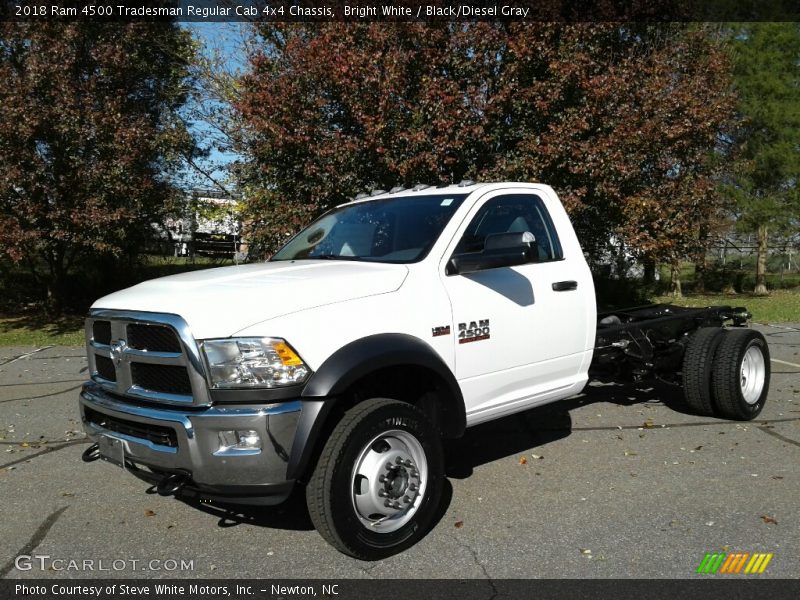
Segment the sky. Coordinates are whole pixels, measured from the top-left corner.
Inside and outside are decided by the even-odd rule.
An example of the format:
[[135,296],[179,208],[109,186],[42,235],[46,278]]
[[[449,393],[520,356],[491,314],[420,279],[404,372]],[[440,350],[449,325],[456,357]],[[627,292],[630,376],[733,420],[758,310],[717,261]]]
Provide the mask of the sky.
[[[241,72],[246,69],[246,58],[243,54],[241,45],[244,23],[206,22],[187,22],[183,24],[201,44],[206,54],[217,52],[222,58],[227,68]],[[213,176],[221,181],[225,179],[225,166],[243,157],[239,154],[227,151],[223,151],[212,145],[210,154],[203,167],[212,166]],[[202,146],[210,145],[212,138],[210,125],[202,122],[193,121],[192,130]],[[189,168],[182,177],[191,182],[191,185],[202,188],[213,187],[212,183]]]

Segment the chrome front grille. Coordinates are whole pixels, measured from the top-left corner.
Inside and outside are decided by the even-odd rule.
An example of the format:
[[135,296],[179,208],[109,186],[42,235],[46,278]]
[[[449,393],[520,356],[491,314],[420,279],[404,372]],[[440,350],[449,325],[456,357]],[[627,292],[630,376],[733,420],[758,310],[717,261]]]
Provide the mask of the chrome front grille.
[[179,340],[175,332],[168,327],[149,324],[132,323],[127,325],[127,343],[132,348],[141,350],[178,353],[182,351]]
[[93,323],[93,339],[98,343],[106,345],[110,345],[112,337],[110,321],[104,320],[98,320]]
[[92,311],[86,323],[87,348],[91,378],[110,392],[136,399],[171,404],[205,405],[210,404],[203,365],[198,347],[184,320],[176,315],[96,309]]
[[181,366],[163,365],[131,362],[131,374],[134,385],[153,391],[174,394],[190,395],[192,391],[190,382],[186,368]]
[[113,361],[106,356],[95,354],[94,358],[96,367],[96,372],[99,378],[103,379],[110,382],[116,382],[116,370]]

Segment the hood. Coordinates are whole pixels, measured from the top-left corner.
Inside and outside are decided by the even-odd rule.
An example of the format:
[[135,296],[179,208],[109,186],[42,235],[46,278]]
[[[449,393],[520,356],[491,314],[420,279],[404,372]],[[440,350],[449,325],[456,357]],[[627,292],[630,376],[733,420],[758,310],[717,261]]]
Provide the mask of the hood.
[[151,280],[111,294],[96,301],[91,308],[142,311],[177,314],[186,320],[195,338],[226,337],[256,323],[299,311],[354,299],[397,291],[409,272],[406,265],[364,262],[303,260],[268,262],[202,270]]

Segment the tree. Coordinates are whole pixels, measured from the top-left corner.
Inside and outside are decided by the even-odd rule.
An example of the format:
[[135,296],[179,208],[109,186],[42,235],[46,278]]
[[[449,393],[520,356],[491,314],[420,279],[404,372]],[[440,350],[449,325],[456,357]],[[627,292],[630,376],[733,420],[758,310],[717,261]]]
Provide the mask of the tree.
[[721,188],[733,202],[733,211],[739,228],[748,232],[755,232],[757,237],[756,294],[767,294],[766,275],[770,232],[799,226],[800,213],[800,27],[797,23],[750,23],[731,28],[730,34],[733,51],[733,73],[739,120],[730,138],[737,157]]
[[328,24],[259,24],[255,31],[264,44],[250,57],[251,71],[242,79],[239,109],[247,127],[243,151],[252,158],[246,168],[248,206],[254,239],[271,252],[296,228],[321,210],[365,189],[456,182],[463,178],[479,180],[536,180],[552,184],[566,203],[586,249],[596,258],[607,250],[612,235],[641,258],[673,262],[689,253],[698,240],[698,227],[714,213],[718,204],[708,160],[721,125],[731,114],[725,56],[705,27],[596,24],[575,25],[480,22],[476,23]]
[[231,106],[239,99],[239,77],[244,64],[244,58],[252,51],[251,46],[254,42],[245,23],[214,23],[214,35],[206,37],[197,36],[196,41],[198,48],[191,67],[193,86],[192,93],[182,112],[190,129],[198,140],[198,155],[188,160],[186,175],[190,186],[212,187],[230,197],[238,195],[235,165],[230,164],[238,158],[234,149],[242,145],[241,138],[243,129],[238,112],[231,110]]
[[63,300],[72,266],[88,256],[103,254],[119,255],[133,253],[176,196],[170,179],[183,157],[192,153],[194,144],[177,112],[186,100],[188,67],[194,51],[190,35],[173,23],[126,24],[89,22],[68,23],[22,22],[0,24],[0,159],[0,255],[28,266],[46,289],[51,303],[57,305]]

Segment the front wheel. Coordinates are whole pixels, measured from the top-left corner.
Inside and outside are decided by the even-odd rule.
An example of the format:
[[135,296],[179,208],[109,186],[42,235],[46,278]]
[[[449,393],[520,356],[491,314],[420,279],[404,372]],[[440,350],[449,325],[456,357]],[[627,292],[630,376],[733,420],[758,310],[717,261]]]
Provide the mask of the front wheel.
[[344,553],[363,560],[375,560],[397,553],[414,544],[425,535],[436,513],[444,481],[444,463],[439,435],[424,414],[412,405],[387,399],[370,399],[357,405],[346,413],[328,438],[306,488],[306,498],[310,516],[316,528],[326,541]]

